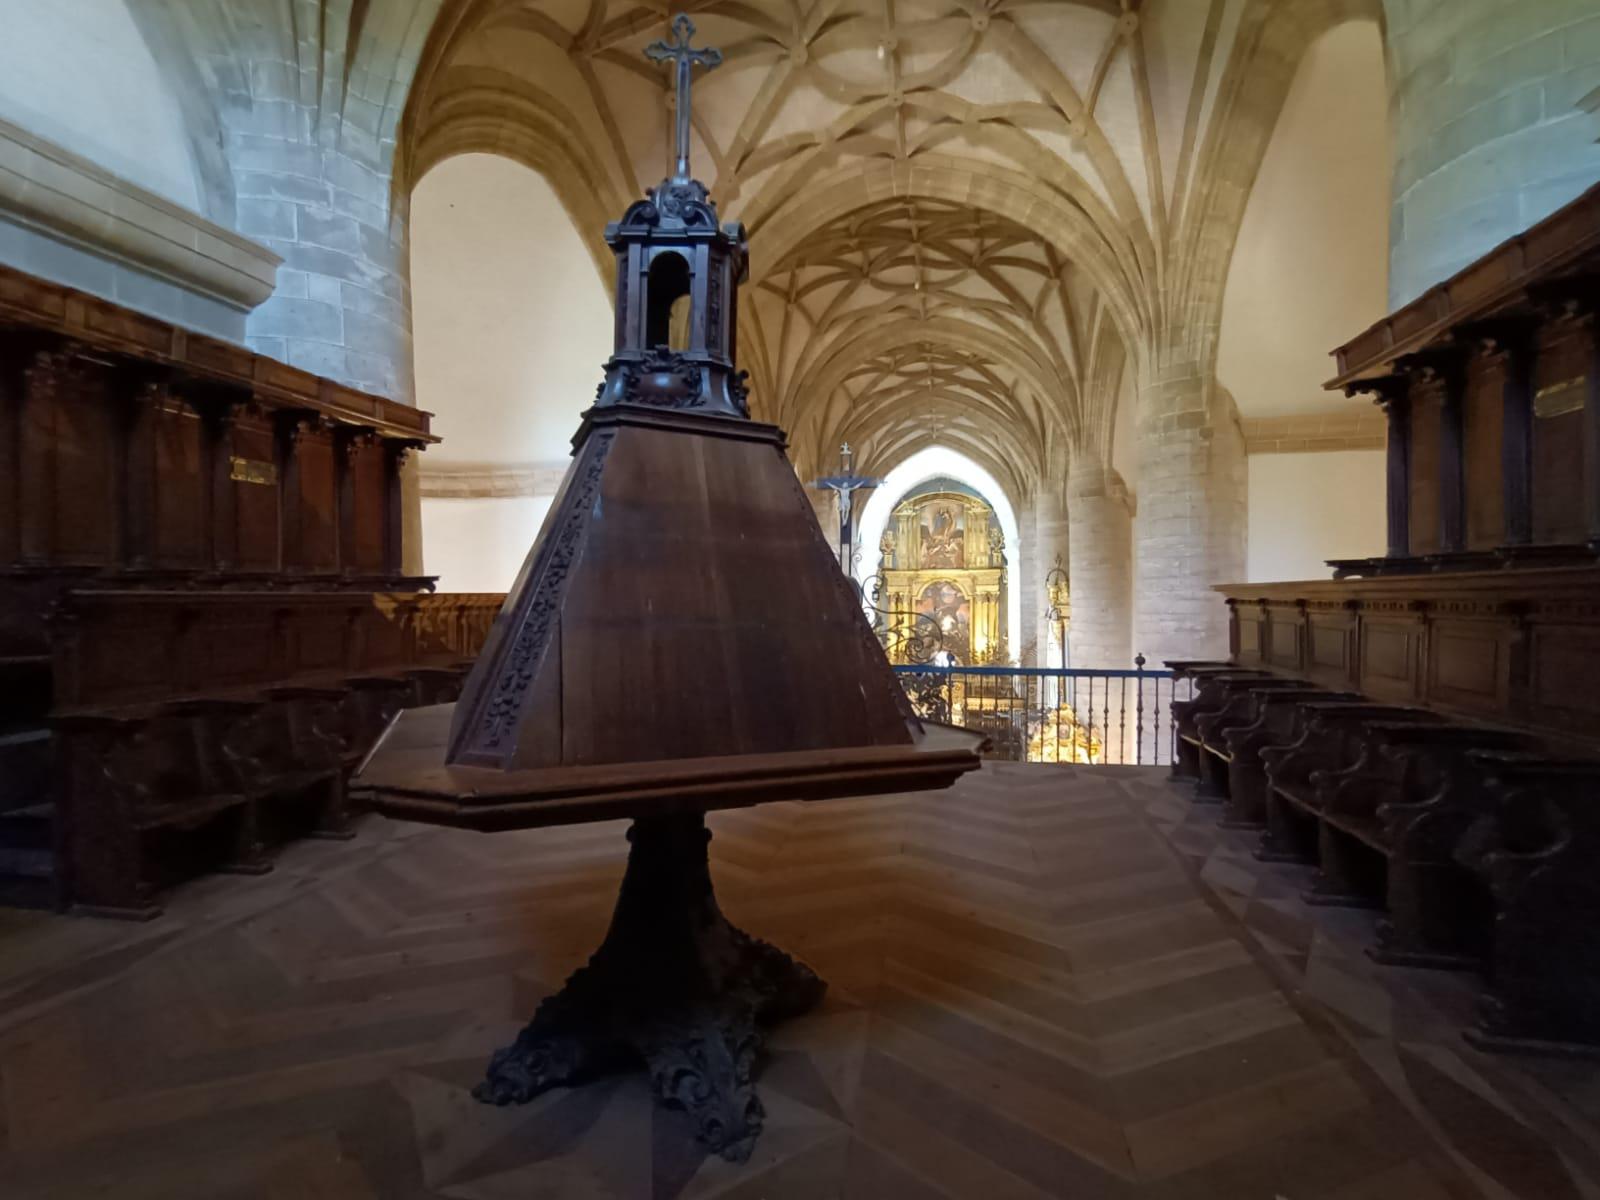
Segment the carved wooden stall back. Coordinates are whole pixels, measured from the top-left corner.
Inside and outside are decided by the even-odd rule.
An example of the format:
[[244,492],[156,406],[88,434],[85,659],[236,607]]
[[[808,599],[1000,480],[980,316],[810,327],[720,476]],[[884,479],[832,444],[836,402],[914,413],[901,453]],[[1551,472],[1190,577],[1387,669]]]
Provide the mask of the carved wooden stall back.
[[[1486,1048],[1600,1055],[1600,980],[1592,931],[1600,917],[1593,848],[1600,843],[1600,692],[1600,356],[1600,188],[1595,188],[1338,349],[1335,389],[1373,393],[1389,418],[1386,556],[1334,562],[1334,579],[1221,586],[1231,613],[1231,671],[1184,666],[1200,684],[1199,717],[1176,763],[1203,791],[1220,792],[1235,823],[1262,828],[1261,856],[1314,863],[1311,902],[1384,906],[1377,957],[1410,966],[1482,966],[1490,982],[1475,1041]],[[1263,692],[1257,672],[1314,686]]]
[[351,586],[372,589],[417,588],[428,581],[406,577],[400,527],[400,470],[407,454],[431,442],[428,413],[352,389],[84,294],[0,266],[0,534],[0,654],[44,653],[42,616],[51,596],[65,586]]
[[406,456],[432,442],[428,413],[360,392],[82,294],[0,267],[0,901],[149,916],[161,883],[212,868],[267,870],[264,846],[293,831],[331,835],[344,828],[344,780],[396,710],[453,698],[502,598],[420,595],[432,581],[405,575],[399,478]]
[[1389,417],[1388,553],[1382,558],[1333,562],[1339,576],[1487,569],[1523,562],[1592,564],[1600,550],[1600,342],[1595,333],[1600,303],[1600,190],[1599,186],[1427,292],[1335,351],[1337,373],[1328,388],[1374,395]]

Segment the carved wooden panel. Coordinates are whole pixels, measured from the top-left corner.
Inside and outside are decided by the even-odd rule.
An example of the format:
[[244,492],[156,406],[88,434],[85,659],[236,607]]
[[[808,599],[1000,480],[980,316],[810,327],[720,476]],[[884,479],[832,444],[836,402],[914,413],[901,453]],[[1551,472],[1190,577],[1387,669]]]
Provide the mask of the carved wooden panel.
[[1241,602],[1233,606],[1235,631],[1234,640],[1234,651],[1235,661],[1242,665],[1255,666],[1264,662],[1264,641],[1266,626],[1263,610],[1257,605]]
[[1492,549],[1505,541],[1505,526],[1501,452],[1504,419],[1502,397],[1506,369],[1504,358],[1475,360],[1469,373],[1464,394],[1464,477],[1466,512],[1466,543],[1468,550]]
[[338,529],[337,480],[333,434],[328,428],[313,427],[303,430],[294,449],[298,489],[296,509],[298,522],[294,562],[286,562],[285,567],[315,573],[331,573],[338,569]]
[[22,372],[25,359],[22,350],[8,339],[0,337],[0,565],[14,563],[20,554],[19,534],[21,488],[20,441],[21,390],[25,381]]
[[232,562],[241,571],[277,571],[280,559],[280,507],[281,467],[276,436],[269,417],[265,413],[247,410],[239,414],[233,427],[226,485],[230,491],[234,516],[232,533],[234,542]]
[[1360,653],[1360,685],[1363,692],[1378,699],[1412,702],[1419,700],[1417,683],[1425,633],[1422,621],[1414,616],[1363,616],[1359,633]]
[[[62,602],[70,615],[52,649],[57,705],[68,708],[103,707],[258,686],[311,675],[339,679],[358,673],[394,673],[426,659],[457,661],[475,656],[504,597],[478,594],[427,596],[357,592],[88,590],[69,592]],[[425,601],[433,634],[423,646],[416,637],[418,606]]]
[[373,441],[357,444],[348,460],[348,469],[352,477],[346,493],[353,510],[345,524],[351,545],[342,547],[343,566],[360,574],[378,574],[385,570],[386,531],[385,527],[387,476],[382,445]]
[[294,612],[286,609],[278,613],[277,620],[281,628],[286,659],[281,672],[286,675],[325,672],[341,672],[355,664],[357,615],[360,610],[339,606]]
[[1270,665],[1291,670],[1299,670],[1304,664],[1304,613],[1298,606],[1269,606],[1267,610],[1267,660]]
[[1594,685],[1600,671],[1600,628],[1590,625],[1535,622],[1529,632],[1529,655],[1528,720],[1568,731],[1593,739],[1600,731],[1600,690]]
[[207,615],[188,629],[185,640],[185,661],[189,671],[203,674],[204,688],[225,689],[263,682],[277,677],[280,651],[276,628],[269,611],[259,608],[240,608],[232,605]]
[[409,603],[402,605],[387,605],[380,596],[373,606],[362,614],[359,632],[359,661],[364,667],[389,662],[408,661],[417,654],[415,633],[416,619],[413,606]]
[[1347,612],[1312,612],[1308,615],[1306,674],[1310,679],[1336,687],[1348,686],[1355,673],[1356,620]]
[[161,567],[199,569],[210,564],[210,481],[206,429],[200,414],[182,400],[169,395],[161,401],[155,428],[154,522],[154,561]]
[[1430,634],[1427,695],[1428,702],[1488,713],[1505,710],[1510,703],[1510,630],[1503,621],[1441,618],[1435,619]]
[[1583,541],[1586,535],[1584,471],[1584,406],[1588,385],[1587,373],[1591,329],[1569,323],[1547,329],[1534,364],[1532,530],[1533,542],[1546,544]]
[[1410,406],[1410,552],[1414,555],[1433,553],[1439,548],[1440,522],[1439,486],[1440,400],[1438,387],[1413,389]]
[[92,696],[102,704],[128,704],[156,698],[171,690],[176,666],[182,659],[177,623],[170,613],[133,611],[118,614],[111,621],[73,630],[55,656],[54,684],[58,704],[75,702],[79,697]]
[[42,455],[48,462],[48,484],[45,491],[50,527],[50,555],[54,561],[66,565],[112,566],[120,559],[121,513],[118,491],[122,473],[122,425],[126,416],[110,398],[108,374],[96,364],[73,363],[62,368],[50,400],[29,408],[32,443],[25,453]]

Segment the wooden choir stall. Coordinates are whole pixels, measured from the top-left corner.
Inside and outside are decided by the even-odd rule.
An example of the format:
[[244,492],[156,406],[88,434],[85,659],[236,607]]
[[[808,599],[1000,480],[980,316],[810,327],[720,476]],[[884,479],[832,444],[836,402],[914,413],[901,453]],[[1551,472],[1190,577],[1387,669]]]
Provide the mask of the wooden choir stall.
[[1195,679],[1195,699],[1174,706],[1179,736],[1176,773],[1194,778],[1199,797],[1220,803],[1225,824],[1260,830],[1260,858],[1316,865],[1308,901],[1386,909],[1373,952],[1382,962],[1480,970],[1488,983],[1481,1019],[1468,1036],[1480,1047],[1580,1055],[1600,1050],[1600,591],[1600,188],[1595,188],[1338,349],[1335,389],[1372,395],[1388,416],[1386,556],[1333,562],[1333,580],[1221,586],[1232,614],[1229,662],[1172,664]]
[[270,868],[269,845],[297,833],[342,834],[346,820],[345,778],[393,710],[455,694],[501,598],[427,595],[433,581],[407,574],[400,477],[407,457],[433,441],[427,413],[333,383],[245,350],[15,271],[0,270],[0,901],[128,916],[154,916],[162,885],[208,869],[257,872]]

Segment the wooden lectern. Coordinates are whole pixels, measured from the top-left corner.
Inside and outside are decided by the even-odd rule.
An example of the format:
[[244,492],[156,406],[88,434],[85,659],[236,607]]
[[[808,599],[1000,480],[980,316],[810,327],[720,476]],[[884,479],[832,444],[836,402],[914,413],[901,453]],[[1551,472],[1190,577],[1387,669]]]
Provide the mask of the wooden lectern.
[[[694,26],[680,14],[674,43],[651,46],[650,57],[673,59],[678,69],[679,169],[606,231],[618,263],[616,341],[597,397],[574,438],[574,461],[458,703],[400,713],[353,781],[387,815],[488,831],[631,817],[629,861],[608,935],[589,963],[543,1004],[514,1044],[495,1053],[478,1098],[504,1105],[644,1059],[660,1101],[687,1109],[705,1146],[735,1162],[748,1158],[764,1115],[750,1080],[762,1024],[802,1013],[818,1002],[826,985],[802,963],[731,926],[718,910],[708,869],[705,811],[775,801],[942,788],[979,763],[973,745],[927,734],[915,719],[813,515],[776,427],[750,421],[735,357],[736,290],[747,271],[747,242],[738,223],[720,225],[704,186],[688,176],[689,67],[717,65],[720,54],[687,47]],[[688,297],[687,344],[667,346],[673,304]]]

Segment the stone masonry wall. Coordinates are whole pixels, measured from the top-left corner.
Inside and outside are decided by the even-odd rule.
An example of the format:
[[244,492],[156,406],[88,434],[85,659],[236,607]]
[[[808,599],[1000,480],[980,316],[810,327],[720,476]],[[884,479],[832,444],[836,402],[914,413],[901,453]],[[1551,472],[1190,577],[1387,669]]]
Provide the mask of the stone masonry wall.
[[1007,550],[1008,561],[1016,568],[1008,573],[1010,586],[1018,588],[1020,629],[1010,631],[1008,648],[1012,658],[1022,666],[1035,667],[1043,665],[1040,656],[1041,643],[1038,636],[1036,613],[1039,607],[1036,599],[1041,594],[1043,573],[1040,569],[1037,547],[1035,507],[1032,503],[1025,502],[1018,507],[1019,546]]
[[335,130],[317,131],[315,110],[306,93],[316,82],[290,62],[257,60],[232,75],[241,102],[226,117],[228,156],[234,167],[238,230],[268,246],[284,258],[274,295],[249,315],[245,337],[251,348],[304,369],[397,399],[412,400],[411,300],[408,273],[405,213],[391,210],[389,177],[394,145],[380,138],[381,102],[396,80],[370,77],[354,80]]
[[1600,7],[1592,0],[1385,0],[1394,153],[1390,301],[1397,308],[1567,202],[1600,179],[1600,118],[1584,102],[1600,84]]
[[405,196],[392,186],[399,119],[429,30],[442,0],[278,0],[130,0],[130,10],[172,80],[206,175],[207,204],[244,235],[267,246],[283,259],[273,294],[247,317],[244,337],[250,348],[320,375],[407,402],[414,398]]
[[1211,588],[1216,583],[1242,578],[1245,564],[1245,446],[1230,399],[1207,369],[1194,360],[1175,357],[1150,367],[1140,387],[1139,440],[1140,449],[1139,508],[1134,534],[1138,582],[1133,647],[1156,665],[1169,658],[1225,657],[1227,650],[1227,609]]
[[1041,484],[1034,501],[1034,535],[1036,567],[1033,577],[1034,590],[1021,596],[1021,620],[1037,641],[1039,666],[1056,667],[1061,665],[1060,649],[1053,644],[1055,632],[1047,616],[1049,605],[1047,578],[1059,559],[1063,570],[1069,570],[1069,539],[1068,516],[1059,484],[1047,480]]
[[1072,609],[1068,638],[1071,662],[1074,667],[1124,669],[1131,667],[1132,585],[1131,507],[1126,487],[1116,471],[1090,460],[1075,464],[1069,476],[1068,512]]

